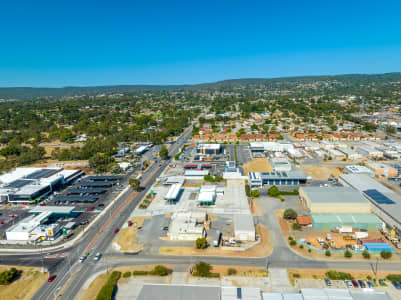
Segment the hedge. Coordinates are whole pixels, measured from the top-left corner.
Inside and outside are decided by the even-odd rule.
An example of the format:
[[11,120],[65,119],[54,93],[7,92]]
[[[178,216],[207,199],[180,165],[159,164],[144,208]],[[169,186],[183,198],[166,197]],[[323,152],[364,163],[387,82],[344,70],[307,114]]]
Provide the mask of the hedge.
[[117,271],[113,271],[108,279],[106,283],[102,288],[98,294],[96,298],[96,300],[112,300],[115,287],[117,283],[121,276],[121,272]]
[[338,272],[334,270],[331,270],[325,273],[328,279],[333,280],[350,280],[354,279],[352,275],[350,273],[342,272]]
[[9,284],[17,278],[22,272],[21,270],[17,270],[16,268],[11,268],[11,269],[6,271],[0,272],[0,285],[7,285]]
[[220,273],[213,273],[203,274],[201,275],[197,273],[199,272],[193,272],[192,275],[198,277],[214,278],[218,278],[220,277]]

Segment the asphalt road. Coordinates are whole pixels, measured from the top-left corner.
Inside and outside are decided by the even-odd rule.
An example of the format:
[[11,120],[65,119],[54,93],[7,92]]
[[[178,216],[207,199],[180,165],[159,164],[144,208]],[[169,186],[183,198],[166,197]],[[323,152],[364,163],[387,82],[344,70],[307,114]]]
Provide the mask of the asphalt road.
[[[118,211],[133,192],[131,188],[111,207],[110,212],[105,214],[89,231],[82,242],[70,249],[70,253],[66,258],[58,260],[54,262],[46,260],[46,265],[49,269],[50,274],[58,275],[52,283],[45,283],[38,291],[33,298],[38,300],[53,299],[61,292],[63,287],[68,283],[68,287],[61,296],[60,299],[74,299],[81,288],[83,283],[93,274],[97,264],[104,266],[105,260],[96,262],[92,259],[97,252],[104,253],[111,244],[115,236],[113,232],[115,228],[121,228],[131,212],[135,209],[139,202],[146,194],[155,181],[177,152],[180,147],[184,144],[191,133],[192,126],[185,131],[175,143],[170,146],[169,151],[170,159],[163,162],[161,166],[155,164],[148,169],[143,175],[142,180],[142,186],[145,182],[145,189],[140,192],[129,202]],[[90,255],[84,263],[79,263],[77,259],[86,251],[84,251],[91,243]],[[100,234],[94,243],[92,241],[101,228],[106,224],[107,220],[112,220]],[[42,261],[35,256],[35,265],[41,265]],[[117,217],[111,218],[115,213],[117,213]]]

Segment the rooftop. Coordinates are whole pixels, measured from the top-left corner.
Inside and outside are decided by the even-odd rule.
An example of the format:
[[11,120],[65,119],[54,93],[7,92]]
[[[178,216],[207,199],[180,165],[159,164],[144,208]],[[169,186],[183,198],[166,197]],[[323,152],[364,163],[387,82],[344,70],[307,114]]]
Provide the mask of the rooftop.
[[350,187],[314,187],[310,186],[308,187],[301,187],[300,189],[306,194],[309,199],[311,203],[368,203],[366,198],[364,198],[362,194],[354,189]]

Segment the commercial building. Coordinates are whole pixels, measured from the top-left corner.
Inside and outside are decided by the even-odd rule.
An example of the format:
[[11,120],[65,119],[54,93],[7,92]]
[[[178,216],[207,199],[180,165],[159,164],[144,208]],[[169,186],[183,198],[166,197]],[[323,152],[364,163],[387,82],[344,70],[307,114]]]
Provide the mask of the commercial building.
[[376,159],[383,158],[384,153],[376,149],[369,147],[358,147],[357,150],[357,152],[366,157],[370,159]]
[[345,186],[349,186],[363,193],[363,194],[370,202],[372,211],[391,227],[397,228],[401,233],[401,196],[397,194],[377,181],[365,174],[343,174],[339,176],[339,183]]
[[209,206],[214,204],[215,203],[216,195],[216,186],[210,185],[205,185],[200,187],[198,195],[196,202],[201,206]]
[[51,194],[54,190],[71,183],[84,174],[81,170],[65,170],[58,168],[40,168],[30,167],[28,168],[18,168],[13,171],[0,176],[0,202],[21,203],[31,203],[35,201],[40,201],[41,198]]
[[299,190],[299,198],[306,209],[313,213],[354,213],[370,213],[370,205],[366,198],[359,192],[350,187],[311,187],[301,187]]
[[46,206],[42,207],[38,206],[30,211],[32,215],[26,218],[15,224],[6,230],[6,236],[7,240],[19,241],[24,242],[33,242],[39,239],[44,240],[44,239],[53,240],[56,238],[59,233],[61,228],[58,224],[50,223],[52,224],[46,224],[54,215],[65,216],[70,216],[74,208],[75,207],[62,207]]
[[223,146],[219,144],[199,144],[196,150],[198,154],[214,155],[221,154],[223,151]]
[[209,171],[207,170],[186,170],[184,174],[186,180],[187,179],[203,179],[204,176],[209,174]]
[[183,285],[175,285],[149,284],[145,284],[141,289],[138,296],[135,298],[138,300],[200,300],[210,299],[211,300],[221,300],[220,295],[220,287],[210,286]]
[[255,227],[252,215],[248,214],[235,214],[233,219],[234,221],[234,235],[236,240],[245,241],[254,241],[256,236],[255,231]]
[[335,149],[330,149],[328,150],[329,156],[330,156],[334,159],[337,160],[341,160],[346,159],[346,155],[342,152],[339,151]]
[[146,145],[141,145],[143,146],[139,146],[135,151],[135,154],[140,155],[144,153],[148,150],[148,146]]
[[378,217],[373,214],[369,213],[313,213],[311,214],[312,220],[312,225],[314,229],[319,230],[329,230],[335,228],[345,227],[350,226],[348,227],[356,228],[362,230],[381,230],[384,228],[384,224]]
[[287,172],[291,171],[292,167],[289,161],[285,158],[272,158],[271,161],[271,165],[274,171],[279,172]]
[[370,176],[372,176],[375,174],[370,169],[364,166],[356,165],[348,165],[344,167],[344,172],[346,172],[348,174],[366,174]]
[[252,152],[288,152],[289,149],[293,149],[294,147],[292,143],[288,143],[268,142],[250,142],[249,145]]
[[248,180],[249,184],[253,187],[260,187],[266,185],[294,185],[305,184],[307,181],[307,176],[303,172],[299,171],[292,171],[288,172],[248,172]]
[[206,232],[204,224],[206,219],[206,212],[178,212],[173,214],[169,228],[168,235],[171,240],[196,240],[197,238],[205,236]]
[[398,170],[390,165],[382,163],[369,163],[368,166],[370,168],[374,171],[374,175],[377,177],[384,178],[390,178],[397,177],[398,175]]

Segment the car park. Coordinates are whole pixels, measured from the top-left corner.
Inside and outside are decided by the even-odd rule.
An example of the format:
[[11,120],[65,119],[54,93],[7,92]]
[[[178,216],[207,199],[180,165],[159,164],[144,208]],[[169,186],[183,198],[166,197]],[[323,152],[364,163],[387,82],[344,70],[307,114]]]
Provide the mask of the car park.
[[50,282],[54,281],[54,280],[56,277],[56,275],[53,275],[48,278],[48,282]]
[[353,286],[356,288],[360,287],[359,286],[357,281],[355,280],[353,280],[351,281]]
[[332,286],[332,285],[331,281],[327,278],[324,279],[324,280],[326,284],[328,287]]

